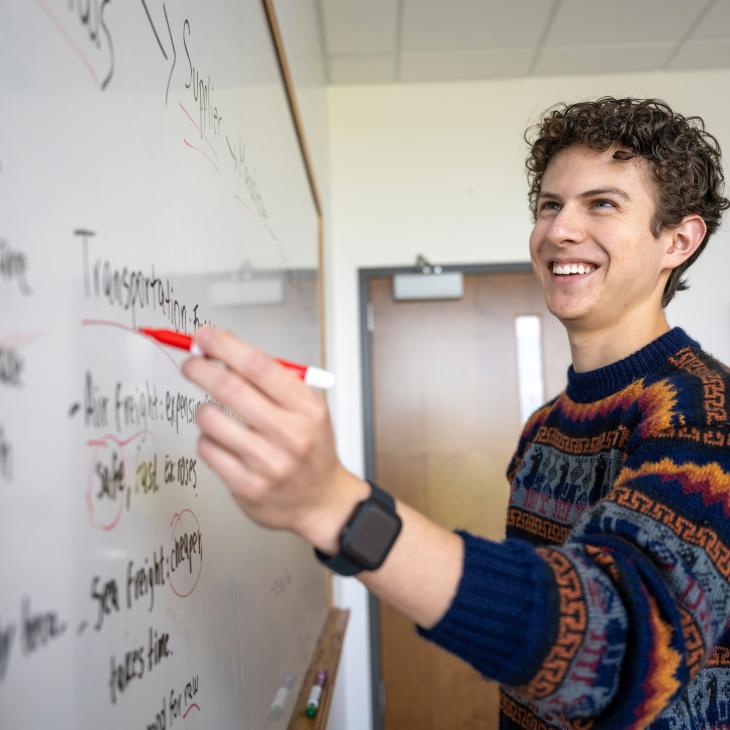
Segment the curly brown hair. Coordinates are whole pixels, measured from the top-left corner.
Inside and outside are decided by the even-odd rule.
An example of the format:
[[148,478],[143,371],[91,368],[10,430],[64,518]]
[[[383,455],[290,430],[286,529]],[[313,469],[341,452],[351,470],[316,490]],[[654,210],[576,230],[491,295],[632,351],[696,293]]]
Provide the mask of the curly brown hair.
[[717,139],[705,129],[704,120],[698,116],[686,117],[675,112],[662,100],[603,97],[598,100],[571,104],[560,104],[546,111],[540,123],[526,130],[525,139],[531,147],[526,163],[528,173],[530,210],[535,220],[537,213],[537,200],[548,163],[557,152],[573,144],[581,144],[597,151],[603,151],[614,145],[622,147],[613,154],[615,159],[644,158],[655,185],[656,208],[651,225],[651,232],[656,238],[667,227],[677,226],[687,214],[699,214],[706,223],[707,232],[701,244],[691,257],[672,271],[664,289],[662,300],[663,308],[670,302],[676,292],[687,289],[689,284],[681,276],[697,259],[720,224],[722,212],[730,206],[730,201],[722,195],[724,178],[720,161],[721,151]]

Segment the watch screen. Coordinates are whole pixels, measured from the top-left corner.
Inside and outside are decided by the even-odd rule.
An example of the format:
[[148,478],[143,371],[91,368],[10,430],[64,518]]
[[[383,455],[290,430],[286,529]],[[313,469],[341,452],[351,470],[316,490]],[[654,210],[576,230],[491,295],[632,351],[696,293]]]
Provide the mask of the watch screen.
[[395,539],[399,531],[400,522],[399,518],[371,504],[358,517],[351,529],[343,546],[350,554],[366,566],[378,566]]

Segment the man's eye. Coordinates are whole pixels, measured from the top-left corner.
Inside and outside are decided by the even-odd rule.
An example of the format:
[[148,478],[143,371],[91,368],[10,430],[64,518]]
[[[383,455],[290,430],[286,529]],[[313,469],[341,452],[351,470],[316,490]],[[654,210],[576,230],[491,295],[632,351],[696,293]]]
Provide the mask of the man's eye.
[[559,210],[559,204],[555,201],[545,201],[540,205],[540,210]]
[[614,202],[610,200],[606,199],[598,199],[593,202],[594,206],[600,208],[609,207],[614,208],[616,207]]

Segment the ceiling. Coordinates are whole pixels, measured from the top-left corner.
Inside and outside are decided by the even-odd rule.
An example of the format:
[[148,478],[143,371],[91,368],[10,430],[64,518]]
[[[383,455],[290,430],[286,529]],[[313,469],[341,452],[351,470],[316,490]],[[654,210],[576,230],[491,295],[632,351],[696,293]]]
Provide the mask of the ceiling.
[[730,68],[730,0],[318,0],[321,18],[329,80],[332,84],[445,81],[533,76],[637,72],[642,71]]

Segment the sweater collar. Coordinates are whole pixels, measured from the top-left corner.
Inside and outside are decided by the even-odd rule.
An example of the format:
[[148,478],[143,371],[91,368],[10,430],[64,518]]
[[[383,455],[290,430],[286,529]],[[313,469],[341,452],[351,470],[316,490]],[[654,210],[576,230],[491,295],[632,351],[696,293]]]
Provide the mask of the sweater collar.
[[673,368],[666,359],[686,347],[701,349],[699,344],[688,336],[681,328],[675,327],[636,352],[623,359],[603,367],[591,371],[576,373],[571,364],[568,370],[568,383],[566,392],[570,399],[577,402],[592,402],[617,392],[650,373],[665,372]]

